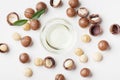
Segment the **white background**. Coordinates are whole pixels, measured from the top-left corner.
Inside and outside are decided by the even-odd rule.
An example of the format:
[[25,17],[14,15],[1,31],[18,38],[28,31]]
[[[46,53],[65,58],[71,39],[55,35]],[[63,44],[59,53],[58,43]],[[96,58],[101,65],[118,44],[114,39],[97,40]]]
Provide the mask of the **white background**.
[[[6,17],[9,12],[13,12],[13,11],[17,12],[20,16],[21,18],[25,18],[23,14],[25,9],[29,7],[35,8],[36,3],[40,1],[40,0],[2,0],[0,3],[0,42],[3,42],[8,44],[10,48],[10,52],[7,54],[0,54],[0,80],[41,80],[39,79],[48,80],[54,80],[54,76],[58,73],[62,73],[65,75],[66,79],[67,80],[115,80],[119,80],[120,78],[120,35],[115,35],[110,34],[109,29],[110,25],[114,23],[116,23],[120,24],[120,1],[118,0],[81,0],[81,6],[87,7],[90,11],[90,13],[99,13],[103,20],[101,27],[102,27],[104,32],[103,35],[96,37],[92,37],[92,41],[88,44],[85,44],[80,41],[80,36],[84,34],[89,34],[88,29],[83,29],[78,26],[78,21],[79,17],[72,18],[68,18],[66,15],[66,9],[70,6],[67,4],[69,0],[63,0],[63,6],[60,8],[54,8],[50,7],[49,0],[41,0],[48,4],[48,10],[47,14],[43,15],[40,19],[42,25],[47,21],[50,19],[57,17],[63,18],[71,22],[78,34],[78,41],[76,45],[72,50],[67,53],[55,54],[48,52],[44,49],[40,43],[40,41],[39,34],[40,30],[36,31],[30,31],[26,32],[21,28],[23,27],[17,27],[9,26],[6,21]],[[97,44],[101,39],[104,39],[108,41],[111,47],[110,51],[100,52],[103,54],[104,58],[102,62],[98,63],[93,61],[92,56],[92,54],[98,51]],[[53,69],[47,69],[43,67],[37,67],[33,64],[33,60],[37,57],[43,58],[47,56],[51,56],[54,57],[57,63],[57,66]],[[14,32],[18,32],[19,33],[23,36],[28,35],[32,37],[34,43],[32,47],[26,48],[22,47],[20,43],[13,40],[11,36]],[[79,62],[79,58],[78,57],[74,55],[74,49],[78,47],[83,48],[84,52],[89,56],[89,62],[84,64]],[[70,71],[68,71],[64,70],[63,65],[63,61],[67,58],[71,58],[74,60],[77,67],[76,70]],[[23,52],[27,52],[30,56],[31,58],[31,63],[24,64],[20,63],[19,59],[19,55]],[[83,67],[89,67],[92,73],[92,77],[86,78],[82,78],[79,73],[80,71]],[[23,75],[23,71],[25,67],[29,67],[32,68],[33,72],[33,76],[31,78],[27,78]]]

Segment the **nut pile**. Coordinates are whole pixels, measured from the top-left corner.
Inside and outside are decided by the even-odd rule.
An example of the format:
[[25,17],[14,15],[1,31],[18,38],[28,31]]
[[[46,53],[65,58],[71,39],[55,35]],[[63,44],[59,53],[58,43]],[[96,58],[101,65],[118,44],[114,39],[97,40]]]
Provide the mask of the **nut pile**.
[[[89,16],[89,10],[85,7],[79,7],[81,3],[80,4],[79,0],[68,0],[69,8],[67,8],[66,13],[68,17],[72,18],[76,16],[80,17],[79,21],[78,19],[78,23],[80,27],[80,28],[84,29],[88,27],[89,27],[89,31],[90,35],[88,35],[89,34],[83,34],[80,39],[81,39],[82,42],[86,44],[91,42],[91,39],[92,41],[90,34],[91,35],[94,36],[98,36],[102,34],[103,32],[103,31],[100,24],[101,24],[102,20],[100,16],[97,14],[90,14]],[[43,2],[38,2],[36,5],[36,12],[34,9],[30,8],[25,9],[24,14],[24,16],[28,19],[22,19],[20,20],[19,16],[16,12],[12,12],[7,15],[7,20],[8,24],[12,25],[13,26],[23,26],[23,30],[28,31],[32,29],[33,30],[37,30],[40,28],[41,24],[39,20],[38,19],[42,13],[43,15],[44,11],[43,10],[47,11],[47,5]],[[55,67],[56,67],[56,62],[54,58],[50,56],[48,56],[43,59],[38,57],[34,59],[34,65],[37,66],[43,66],[46,68],[51,69]],[[27,47],[31,46],[33,42],[31,37],[29,36],[25,36],[21,37],[21,36],[19,33],[15,32],[12,36],[15,41],[20,41],[22,46],[26,48]],[[86,54],[82,48],[77,48],[76,50],[75,48],[74,54],[78,56],[81,63],[87,63],[89,59],[87,54]],[[63,63],[63,67],[66,71],[67,70],[71,71],[76,69],[76,65],[74,60],[70,58],[66,59],[65,59]],[[105,40],[100,40],[97,45],[99,50],[101,51],[105,51],[110,49],[110,47],[109,43]],[[30,57],[28,53],[24,52],[19,55],[19,61],[24,64],[31,62],[31,61]],[[80,75],[83,77],[87,77],[91,76],[92,73],[90,69],[88,68],[82,68],[80,71]],[[120,34],[120,27],[118,24],[114,24],[110,26],[110,31],[111,33],[117,35],[115,34]],[[97,62],[98,62],[102,61],[103,57],[102,53],[100,52],[96,52],[94,53],[93,54],[93,60]],[[50,0],[50,3],[51,7],[56,8],[63,6],[62,5],[62,0],[57,0],[57,2],[53,1],[55,0]],[[0,51],[1,53],[5,53],[9,51],[8,45],[5,43],[0,43]],[[24,71],[24,75],[27,77],[31,77],[33,74],[33,72],[31,68],[27,67]],[[63,74],[59,73],[60,74],[56,74],[55,79],[56,80],[65,80],[65,76]],[[38,18],[35,15],[39,16]],[[38,13],[39,15],[37,15]]]
[[38,30],[41,26],[41,24],[39,20],[38,19],[45,11],[47,9],[47,5],[43,2],[40,2],[36,4],[36,12],[34,9],[30,8],[25,9],[24,14],[24,16],[28,19],[20,19],[18,14],[16,12],[12,12],[7,15],[7,20],[8,24],[12,25],[13,26],[23,26],[23,30],[27,31],[31,30],[31,29],[35,31],[36,30]]

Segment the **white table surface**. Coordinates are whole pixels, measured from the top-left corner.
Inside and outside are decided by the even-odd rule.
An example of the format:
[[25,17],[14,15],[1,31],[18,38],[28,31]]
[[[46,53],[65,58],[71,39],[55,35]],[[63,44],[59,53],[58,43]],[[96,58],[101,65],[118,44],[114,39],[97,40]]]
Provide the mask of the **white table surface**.
[[[86,33],[88,33],[89,35],[88,29],[83,29],[78,26],[78,21],[79,17],[72,18],[68,18],[66,15],[66,9],[70,6],[67,4],[68,0],[63,0],[63,6],[60,8],[54,8],[50,7],[49,2],[49,0],[2,0],[0,3],[0,42],[4,42],[8,44],[10,48],[10,52],[7,54],[0,54],[0,80],[42,80],[40,79],[47,80],[54,80],[54,76],[58,73],[62,73],[66,76],[66,80],[119,80],[120,78],[120,35],[115,35],[110,34],[109,29],[110,25],[114,23],[116,23],[120,24],[120,4],[119,6],[120,1],[118,0],[80,0],[82,5],[81,6],[87,7],[90,11],[90,13],[99,13],[103,20],[101,27],[102,27],[104,32],[102,36],[96,37],[92,37],[92,41],[88,44],[85,44],[80,41],[80,36]],[[36,3],[40,1],[44,1],[48,6],[48,13],[43,16],[40,19],[42,25],[47,21],[50,19],[58,17],[63,18],[71,22],[78,34],[78,41],[75,47],[67,53],[55,54],[49,52],[44,49],[40,43],[39,34],[40,30],[36,31],[30,31],[26,32],[21,28],[23,27],[17,27],[9,26],[7,22],[6,21],[6,17],[9,12],[13,12],[14,11],[18,13],[21,17],[21,18],[25,18],[23,14],[25,9],[29,7],[35,8]],[[108,41],[111,47],[111,50],[103,52],[100,53],[102,53],[104,57],[103,61],[99,63],[95,62],[92,58],[92,54],[98,51],[97,44],[101,39],[104,39]],[[37,57],[43,58],[47,56],[51,56],[54,57],[57,63],[57,66],[53,69],[47,69],[43,67],[37,67],[33,64],[33,60]],[[22,47],[20,43],[21,42],[17,42],[12,39],[12,35],[15,31],[19,33],[23,36],[28,35],[32,37],[34,43],[32,47],[26,48]],[[79,62],[79,58],[78,57],[74,55],[74,49],[76,48],[79,47],[83,48],[84,52],[89,56],[89,62],[84,64]],[[74,60],[77,67],[76,70],[70,71],[66,71],[63,67],[63,61],[68,58],[72,58]],[[22,64],[19,60],[19,55],[23,52],[28,52],[31,58],[31,62],[26,64]],[[83,78],[79,75],[80,71],[83,67],[89,67],[92,73],[92,77],[87,78]],[[31,78],[27,78],[23,75],[23,71],[25,67],[29,67],[33,69],[33,75]]]

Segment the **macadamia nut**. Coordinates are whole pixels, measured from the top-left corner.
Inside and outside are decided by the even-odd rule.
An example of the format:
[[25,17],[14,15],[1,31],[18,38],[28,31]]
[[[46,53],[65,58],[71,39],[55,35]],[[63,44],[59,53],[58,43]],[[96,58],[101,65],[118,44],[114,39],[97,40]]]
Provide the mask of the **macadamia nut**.
[[93,59],[97,62],[98,62],[102,61],[103,57],[103,55],[99,52],[97,52],[93,54]]
[[5,43],[0,43],[0,51],[1,53],[5,53],[9,51],[8,45]]
[[34,19],[30,21],[30,26],[32,30],[38,30],[40,28],[41,24],[39,20]]
[[37,58],[34,60],[34,64],[37,66],[42,66],[43,64],[43,60],[41,58]]
[[82,70],[81,68],[80,74],[82,77],[86,77],[90,76],[91,72],[89,68],[83,68]]
[[65,60],[63,65],[66,70],[71,70],[75,69],[75,65],[73,60],[71,59],[67,59]]
[[86,34],[84,34],[84,36],[83,34],[81,38],[82,42],[87,43],[89,43],[91,40],[90,36]]
[[50,0],[50,5],[55,8],[59,7],[60,5],[61,7],[62,1],[63,0]]
[[27,53],[22,53],[21,55],[20,53],[19,59],[21,63],[26,63],[30,61],[30,57],[29,56]]
[[25,68],[24,72],[24,76],[29,77],[31,77],[33,74],[33,72],[31,68]]
[[66,13],[68,17],[72,17],[76,16],[76,10],[73,8],[68,8],[66,11]]
[[8,47],[5,45],[1,45],[0,48],[0,50],[5,51],[7,51]]
[[47,68],[51,68],[55,67],[55,60],[51,57],[46,57],[44,60],[44,66]]
[[74,8],[78,7],[80,3],[79,4],[79,0],[69,0],[68,5],[69,3],[70,7]]
[[75,48],[75,54],[78,56],[80,56],[84,54],[83,50],[81,48],[77,48],[76,50]]
[[84,63],[88,62],[88,56],[84,54],[80,56],[80,62]]
[[81,17],[87,17],[87,16],[89,13],[89,11],[84,7],[82,7],[78,9],[78,15]]
[[21,40],[21,35],[19,33],[15,32],[15,34],[14,32],[12,36],[15,41],[17,41]]
[[29,31],[31,29],[30,24],[31,23],[27,23],[23,25],[23,29],[26,31]]
[[98,47],[101,51],[104,51],[110,48],[109,43],[105,40],[101,40],[100,42],[99,40]]
[[65,80],[65,78],[63,74],[58,74],[55,76],[55,80]]
[[80,18],[78,22],[80,27],[83,28],[84,28],[88,27],[89,23],[89,20],[86,18]]
[[15,21],[16,22],[18,19],[19,21],[19,16],[16,12],[12,12],[8,14],[7,17],[7,21],[9,25],[13,25]]
[[21,42],[22,46],[26,47],[30,46],[32,42],[32,38],[29,36],[24,36],[21,40]]
[[34,9],[30,8],[27,8],[24,12],[25,17],[31,19],[34,13],[35,13]]
[[36,10],[39,11],[43,9],[46,9],[47,7],[47,5],[43,2],[38,2],[36,5]]

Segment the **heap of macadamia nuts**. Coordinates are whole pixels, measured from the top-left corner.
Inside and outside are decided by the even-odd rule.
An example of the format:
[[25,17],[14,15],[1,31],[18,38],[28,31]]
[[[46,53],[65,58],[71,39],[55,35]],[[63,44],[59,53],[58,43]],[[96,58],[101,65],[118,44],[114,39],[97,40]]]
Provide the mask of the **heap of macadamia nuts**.
[[[33,19],[31,20],[23,26],[24,30],[28,31],[28,30],[32,29],[33,30],[38,30],[39,29],[41,25],[40,21],[36,19]],[[26,8],[28,9],[25,9],[24,14],[26,18],[31,19],[33,16],[35,12],[34,9],[30,8]],[[36,10],[39,11],[43,10],[44,8],[46,10],[47,9],[47,5],[43,2],[38,2],[36,5]]]
[[101,21],[102,21],[100,16],[97,14],[93,14],[89,15],[89,12],[87,8],[85,7],[80,7],[79,8],[80,4],[79,0],[69,0],[68,3],[70,7],[66,10],[66,13],[68,17],[75,17],[77,14],[80,18],[78,21],[78,23],[81,28],[85,28],[89,26],[90,26],[89,31],[89,33],[93,36],[97,36],[101,34],[102,32],[102,30],[100,26]]
[[[45,10],[47,9],[47,5],[44,2],[39,2],[36,4],[36,11],[34,9],[30,8],[25,9],[25,11],[24,11],[24,15],[27,19],[22,19],[25,20],[26,22],[24,22],[25,24],[22,25],[23,26],[23,30],[28,31],[32,29],[32,30],[38,30],[41,27],[41,24],[39,20],[35,18],[35,19],[33,18],[34,14],[36,14],[38,11]],[[20,20],[19,15],[16,12],[12,12],[7,15],[7,22],[8,22],[8,24],[12,25],[13,27],[15,22]],[[28,19],[28,20],[27,20]],[[15,25],[16,26],[16,25]],[[19,25],[18,25],[19,26]]]

